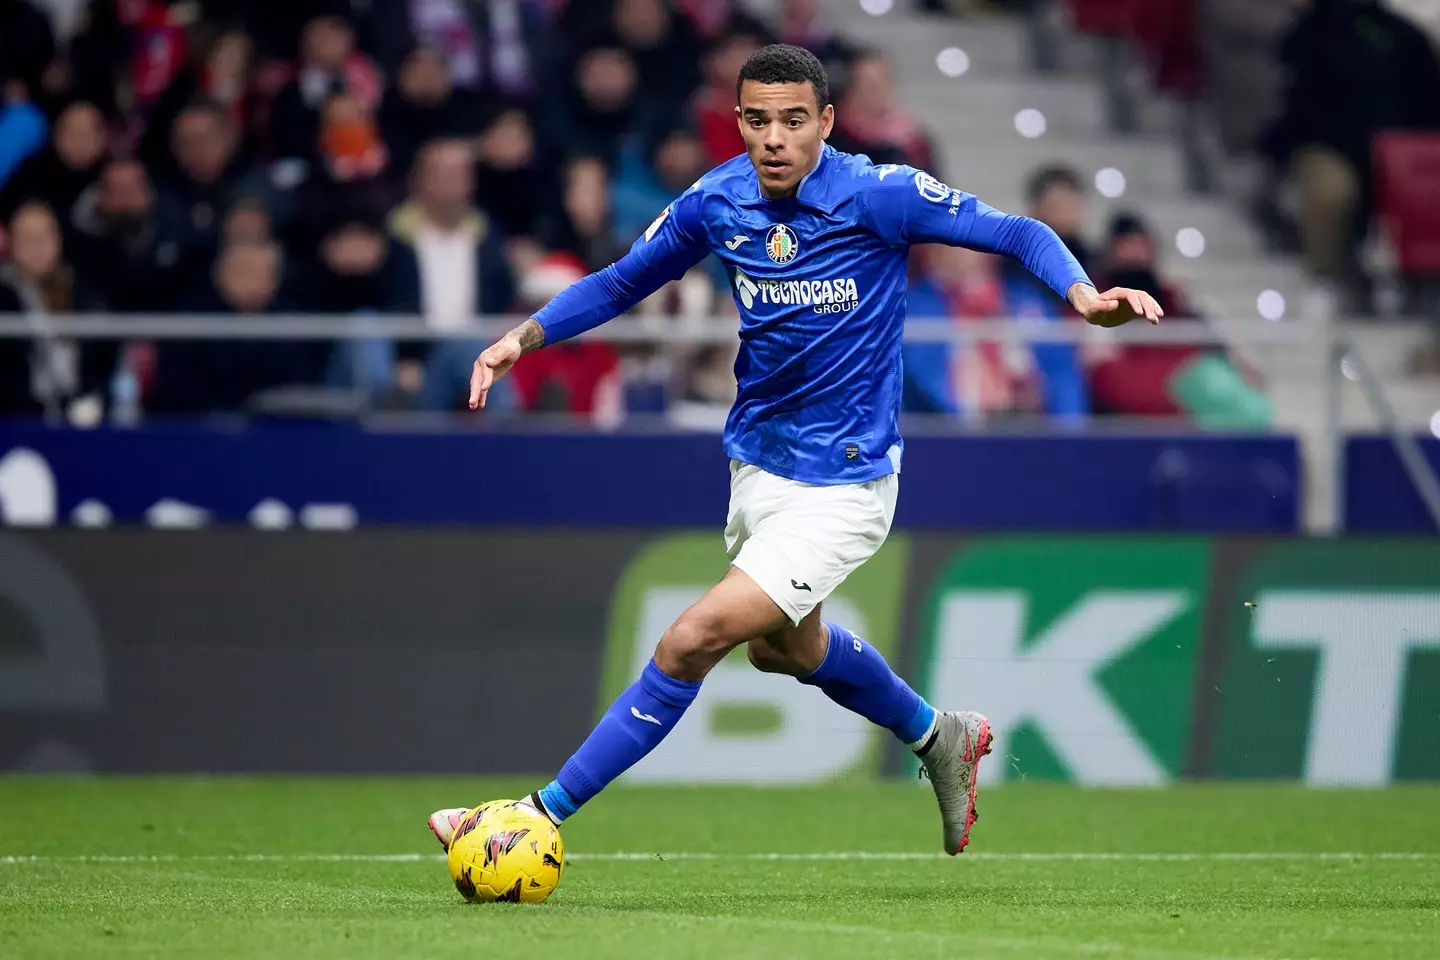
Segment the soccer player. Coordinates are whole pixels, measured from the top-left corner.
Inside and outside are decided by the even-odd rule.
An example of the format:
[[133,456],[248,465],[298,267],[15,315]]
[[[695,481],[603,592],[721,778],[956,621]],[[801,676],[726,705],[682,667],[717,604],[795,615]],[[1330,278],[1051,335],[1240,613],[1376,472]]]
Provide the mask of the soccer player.
[[[664,210],[620,261],[576,283],[480,354],[473,367],[469,406],[484,407],[491,386],[527,353],[585,332],[626,311],[712,253],[724,263],[741,315],[737,397],[723,433],[732,481],[725,541],[732,565],[725,577],[667,628],[639,679],[617,699],[555,779],[526,800],[558,825],[652,750],[683,716],[710,670],[739,644],[758,670],[790,675],[891,732],[918,756],[937,796],[947,853],[963,852],[975,819],[975,771],[992,740],[987,719],[977,712],[938,712],[901,679],[868,642],[820,616],[822,601],[882,545],[891,526],[904,447],[898,429],[907,256],[912,243],[944,243],[1013,256],[1093,324],[1112,328],[1141,316],[1155,324],[1163,313],[1149,293],[1121,287],[1099,293],[1054,231],[1032,219],[1004,214],[910,166],[877,165],[824,144],[836,120],[824,69],[812,54],[795,46],[771,45],[757,51],[738,74],[736,116],[748,153],[713,169]],[[464,808],[437,810],[429,825],[446,848]]]

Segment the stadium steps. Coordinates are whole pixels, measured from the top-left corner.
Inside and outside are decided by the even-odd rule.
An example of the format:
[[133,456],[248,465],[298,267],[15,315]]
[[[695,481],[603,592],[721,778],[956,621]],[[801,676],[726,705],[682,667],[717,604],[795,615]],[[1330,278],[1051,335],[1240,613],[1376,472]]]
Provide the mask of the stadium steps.
[[[1142,136],[1115,140],[1105,134],[1105,99],[1094,69],[1106,52],[1092,37],[1070,37],[1064,50],[1067,72],[1040,77],[1028,72],[1028,34],[1022,22],[1003,18],[957,19],[910,13],[898,5],[883,17],[870,17],[855,3],[836,3],[827,8],[838,26],[850,36],[890,54],[900,97],[934,136],[941,176],[1003,210],[1024,210],[1023,181],[1028,173],[1051,159],[1062,159],[1091,180],[1100,169],[1114,167],[1125,176],[1124,194],[1095,204],[1091,235],[1100,236],[1114,211],[1133,208],[1142,211],[1165,243],[1167,266],[1174,275],[1204,285],[1198,294],[1210,310],[1231,317],[1258,317],[1257,298],[1264,289],[1278,290],[1292,306],[1302,301],[1309,285],[1292,265],[1273,261],[1233,283],[1222,280],[1231,265],[1253,265],[1262,257],[1262,239],[1227,202],[1186,195],[1182,161],[1172,135],[1181,121],[1177,105],[1156,97],[1142,106]],[[1205,239],[1204,254],[1189,261],[1175,249],[1176,235],[1186,226],[1199,230]],[[966,52],[968,67],[959,77],[945,76],[936,61],[940,51],[953,46]],[[1046,117],[1043,135],[1027,139],[1017,128],[1017,113],[1034,109]]]
[[[1284,297],[1287,317],[1308,315],[1313,301],[1310,285],[1295,264],[1263,255],[1261,242],[1239,211],[1225,201],[1193,197],[1186,192],[1182,159],[1175,137],[1182,116],[1174,103],[1151,97],[1141,109],[1140,136],[1116,139],[1106,133],[1105,99],[1098,73],[1106,50],[1089,37],[1067,36],[1062,74],[1037,77],[1029,72],[1029,37],[1024,23],[1006,18],[954,19],[914,13],[897,3],[884,17],[871,18],[855,4],[837,2],[826,6],[838,26],[850,36],[886,51],[895,66],[898,94],[935,138],[943,177],[1004,210],[1024,210],[1023,182],[1028,173],[1044,163],[1061,159],[1091,179],[1101,168],[1114,167],[1126,176],[1124,194],[1094,205],[1090,236],[1101,239],[1112,211],[1128,207],[1141,211],[1163,240],[1163,273],[1181,283],[1196,302],[1211,315],[1261,322],[1257,298],[1269,289]],[[1323,348],[1256,347],[1248,350],[1270,383],[1279,426],[1297,432],[1307,459],[1307,526],[1325,530],[1332,522],[1331,452],[1325,421]],[[1202,231],[1206,250],[1197,258],[1184,257],[1175,247],[1176,234],[1186,226]],[[956,78],[942,74],[936,55],[951,45],[966,52],[968,68]],[[1046,120],[1043,135],[1027,138],[1017,129],[1017,113],[1028,108],[1040,111]],[[1355,410],[1356,426],[1370,426],[1368,404],[1352,401],[1347,388],[1345,410]],[[1406,421],[1418,418],[1427,401],[1423,397],[1405,402]]]

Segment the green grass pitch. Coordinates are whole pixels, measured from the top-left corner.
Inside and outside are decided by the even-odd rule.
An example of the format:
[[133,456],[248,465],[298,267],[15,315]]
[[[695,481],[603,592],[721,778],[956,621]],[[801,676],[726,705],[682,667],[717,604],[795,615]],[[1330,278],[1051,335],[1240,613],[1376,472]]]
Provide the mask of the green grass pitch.
[[894,783],[795,789],[616,788],[600,797],[564,828],[569,863],[562,886],[547,905],[466,905],[454,891],[424,822],[431,808],[522,794],[532,781],[330,778],[0,779],[0,957],[491,957],[662,958],[1028,958],[1440,958],[1440,786],[1321,793],[1288,786],[1187,786],[1158,791],[1100,791],[1031,783],[983,791],[971,851],[955,859],[938,856],[939,823],[926,785]]

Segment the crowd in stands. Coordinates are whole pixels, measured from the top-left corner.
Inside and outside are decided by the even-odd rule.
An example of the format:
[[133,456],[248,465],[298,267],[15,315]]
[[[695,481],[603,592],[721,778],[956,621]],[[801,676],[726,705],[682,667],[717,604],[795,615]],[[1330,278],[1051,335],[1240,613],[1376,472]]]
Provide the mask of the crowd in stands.
[[[1256,219],[1276,252],[1296,253],[1341,309],[1367,315],[1387,308],[1376,295],[1376,268],[1365,255],[1368,241],[1382,240],[1386,186],[1377,175],[1377,159],[1387,148],[1386,137],[1398,131],[1429,136],[1411,144],[1428,144],[1424,162],[1433,167],[1440,157],[1440,7],[1438,0],[1067,0],[1079,29],[1132,38],[1158,90],[1206,105],[1229,155],[1258,158],[1268,169],[1254,200]],[[1428,277],[1407,270],[1402,252],[1398,279],[1405,293],[1399,310],[1440,315],[1434,280],[1440,273],[1440,256],[1432,253],[1420,268]],[[1414,207],[1399,212],[1432,224],[1440,215],[1439,199],[1429,208]],[[1435,194],[1432,174],[1423,195]],[[1437,238],[1433,229],[1426,234],[1433,248]]]
[[[734,0],[290,0],[275,4],[231,0],[0,0],[0,317],[93,312],[113,319],[114,340],[0,339],[0,415],[48,414],[80,425],[139,409],[163,415],[251,409],[267,391],[301,385],[363,397],[366,408],[462,412],[471,362],[483,344],[469,340],[143,341],[125,337],[124,314],[421,316],[430,327],[460,331],[477,315],[523,314],[622,254],[660,210],[709,168],[744,151],[733,116],[735,74],[756,47],[776,39],[809,47],[831,68],[838,99],[835,147],[942,173],[925,130],[896,102],[888,62],[829,30],[818,0],[783,0],[773,21],[755,20]],[[1104,353],[1065,345],[960,348],[942,345],[907,348],[906,409],[963,416],[1158,414],[1237,426],[1265,423],[1269,412],[1242,363],[1186,347]],[[604,422],[695,403],[723,408],[733,396],[733,345],[694,350],[606,345],[586,341],[530,356],[492,395],[487,417],[523,411],[567,411]],[[976,253],[934,248],[915,252],[911,316],[1067,318],[1063,304],[1015,265]],[[1185,315],[1183,300],[1156,277],[1156,246],[1138,217],[1122,217],[1098,248],[1081,236],[1086,194],[1077,174],[1056,166],[1031,177],[1031,212],[1063,235],[1098,280],[1164,291],[1169,316]],[[640,306],[630,324],[734,314],[725,276],[709,261]]]

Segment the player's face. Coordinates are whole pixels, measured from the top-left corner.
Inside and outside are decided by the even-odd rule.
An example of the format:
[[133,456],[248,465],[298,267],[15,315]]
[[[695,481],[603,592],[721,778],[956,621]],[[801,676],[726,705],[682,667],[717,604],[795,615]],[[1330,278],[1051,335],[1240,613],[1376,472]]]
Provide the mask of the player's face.
[[747,80],[742,85],[736,114],[750,160],[756,169],[762,191],[772,199],[793,195],[800,181],[815,165],[834,123],[834,111],[831,105],[820,106],[813,86],[808,83],[763,83]]

